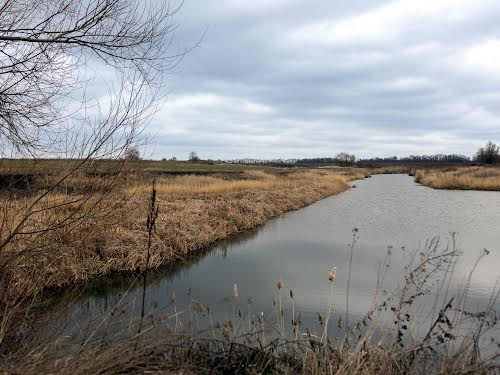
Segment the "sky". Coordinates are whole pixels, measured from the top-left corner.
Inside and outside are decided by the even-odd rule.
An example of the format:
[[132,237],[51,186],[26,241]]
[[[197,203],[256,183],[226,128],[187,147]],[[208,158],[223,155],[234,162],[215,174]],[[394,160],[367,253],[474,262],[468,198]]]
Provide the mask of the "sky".
[[204,159],[329,157],[344,150],[362,158],[442,153],[472,154],[488,140],[500,142],[500,0],[403,0],[397,1],[345,0],[186,0],[174,21],[178,24],[173,45],[174,51],[191,46],[204,36],[199,46],[187,54],[182,63],[165,78],[166,96],[148,130],[153,142],[147,148],[154,158],[186,158],[191,150]]

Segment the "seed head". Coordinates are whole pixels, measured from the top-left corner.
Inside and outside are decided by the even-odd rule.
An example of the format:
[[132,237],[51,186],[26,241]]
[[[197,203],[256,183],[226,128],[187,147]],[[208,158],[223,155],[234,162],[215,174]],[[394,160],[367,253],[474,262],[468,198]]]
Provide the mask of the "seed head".
[[202,313],[204,309],[204,308],[203,304],[196,300],[192,299],[192,303],[195,311],[198,313]]
[[336,277],[336,273],[337,269],[334,265],[330,271],[328,275],[328,277],[329,281],[333,283]]
[[235,283],[232,290],[232,298],[234,302],[238,297],[239,296],[238,291],[237,284]]
[[231,335],[230,328],[228,326],[224,326],[223,332],[223,336],[226,341],[230,341],[231,337]]

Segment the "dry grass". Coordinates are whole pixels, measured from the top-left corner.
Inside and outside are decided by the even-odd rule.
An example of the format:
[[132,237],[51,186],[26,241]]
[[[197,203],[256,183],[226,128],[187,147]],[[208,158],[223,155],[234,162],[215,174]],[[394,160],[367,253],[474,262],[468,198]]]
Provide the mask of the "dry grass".
[[[33,345],[27,336],[4,316],[0,332],[0,373],[108,374],[123,373],[224,373],[390,374],[483,374],[498,373],[498,355],[485,359],[479,356],[477,344],[487,326],[496,324],[497,315],[462,311],[463,301],[444,303],[444,307],[435,309],[425,338],[417,336],[416,323],[410,324],[410,307],[424,294],[434,292],[436,283],[446,285],[453,275],[449,271],[457,253],[454,248],[439,249],[437,241],[431,241],[424,251],[416,249],[404,276],[399,298],[392,295],[377,302],[361,321],[349,327],[349,338],[332,344],[325,334],[332,309],[336,272],[332,269],[325,277],[331,288],[323,336],[313,334],[302,328],[296,313],[292,292],[289,299],[280,293],[284,282],[278,281],[279,303],[275,306],[278,323],[265,329],[261,313],[248,311],[248,316],[235,314],[239,296],[234,286],[232,318],[221,327],[190,335],[178,332],[177,308],[174,304],[175,320],[169,311],[161,322],[166,324],[167,331],[155,332],[161,320],[154,320],[151,326],[143,326],[140,335],[132,325],[127,332],[119,332],[116,340],[104,335],[85,335],[81,345],[66,345],[63,336]],[[100,208],[84,219],[38,236],[35,230],[73,211],[81,214],[79,185],[88,180],[75,178],[71,183],[72,189],[54,191],[40,202],[40,208],[55,207],[38,211],[25,229],[26,233],[10,243],[0,260],[17,255],[2,275],[1,294],[5,301],[21,294],[34,294],[49,286],[60,286],[114,272],[144,270],[148,238],[146,222],[152,183],[130,179],[102,205],[98,204],[99,193],[89,195]],[[153,268],[182,258],[218,240],[261,224],[270,218],[348,189],[349,181],[366,176],[366,171],[317,169],[268,174],[262,171],[246,172],[244,178],[236,180],[224,177],[190,176],[157,179],[157,201],[159,212],[148,265]],[[0,228],[0,239],[31,200],[6,194],[2,208],[6,214]],[[380,315],[394,311],[394,323],[379,339],[374,339]],[[204,313],[204,305],[193,300],[185,317]],[[477,320],[468,333],[459,330],[464,316]],[[98,192],[106,185],[96,178],[84,189]],[[28,244],[37,244],[37,252],[18,254]],[[476,178],[489,178],[490,171],[476,169]],[[248,327],[244,336],[237,336],[238,326]],[[386,271],[391,257],[379,268]],[[102,321],[120,318],[111,314]],[[29,319],[25,331],[32,333]],[[173,328],[174,334],[164,334]],[[9,333],[3,338],[2,329]]]
[[[147,236],[145,228],[151,185],[150,181],[139,182],[135,179],[129,179],[118,192],[106,197],[107,202],[98,202],[98,194],[90,195],[101,207],[97,212],[90,209],[94,206],[93,201],[85,202],[91,213],[82,220],[75,220],[40,236],[36,234],[49,222],[58,223],[57,217],[67,217],[69,212],[80,213],[81,196],[75,190],[75,184],[87,184],[86,190],[99,190],[102,184],[77,177],[69,181],[68,195],[63,191],[57,191],[47,196],[39,205],[40,211],[30,218],[30,224],[24,229],[25,235],[19,236],[0,254],[0,261],[13,257],[1,278],[0,293],[4,301],[23,295],[32,295],[48,287],[58,287],[115,272],[136,271],[144,268],[146,252]],[[242,180],[227,180],[223,177],[183,176],[157,179],[156,185],[159,214],[156,224],[156,234],[152,243],[149,267],[155,268],[177,260],[227,237],[262,224],[271,218],[291,210],[298,209],[325,197],[347,190],[350,180],[364,177],[363,173],[348,171],[334,171],[321,169],[289,171],[277,175],[258,171],[247,172]],[[7,214],[2,229],[4,234],[8,232],[30,201],[30,197],[16,198],[7,195],[3,200],[3,208]],[[36,251],[25,251],[36,244]],[[41,208],[56,207],[50,210]]]
[[415,180],[424,185],[439,189],[479,190],[487,190],[500,191],[500,168],[496,167],[487,167],[476,166],[472,167],[459,167],[442,170],[418,170],[415,174]]
[[[18,350],[0,357],[8,360],[0,363],[0,373],[31,374],[152,374],[174,373],[193,374],[252,374],[271,373],[320,375],[325,374],[393,375],[400,374],[497,374],[500,369],[498,361],[499,355],[482,353],[478,344],[486,333],[496,325],[497,317],[492,300],[484,311],[472,313],[464,310],[470,278],[460,291],[444,290],[444,295],[434,294],[437,284],[446,285],[453,276],[453,265],[459,256],[453,242],[443,247],[437,238],[427,242],[425,248],[414,250],[402,276],[402,290],[394,293],[376,293],[373,306],[364,317],[350,325],[351,336],[331,343],[325,335],[328,319],[332,311],[331,296],[328,302],[328,310],[323,317],[325,334],[311,332],[295,319],[294,294],[289,293],[281,278],[276,285],[278,293],[284,292],[275,308],[277,320],[268,320],[258,311],[251,311],[248,301],[248,315],[240,311],[241,303],[236,284],[233,288],[233,311],[236,305],[238,312],[221,325],[207,329],[198,325],[198,316],[203,317],[211,311],[195,299],[185,308],[177,306],[174,299],[170,311],[157,317],[138,334],[135,322],[116,334],[84,333],[80,343],[64,344],[64,337],[27,344],[22,339]],[[427,304],[424,297],[435,296],[435,308],[424,323],[413,315]],[[381,266],[377,286],[379,292],[384,291],[384,275],[390,265],[390,251]],[[324,281],[330,285],[331,294],[335,294],[336,268],[327,273],[325,269]],[[102,319],[102,327],[108,324],[105,319],[120,319],[118,313]],[[179,311],[183,311],[182,322],[178,321]],[[118,303],[113,309],[118,312],[122,309]],[[482,252],[477,262],[488,254]],[[500,345],[495,340],[488,345]],[[337,318],[343,312],[335,311]]]

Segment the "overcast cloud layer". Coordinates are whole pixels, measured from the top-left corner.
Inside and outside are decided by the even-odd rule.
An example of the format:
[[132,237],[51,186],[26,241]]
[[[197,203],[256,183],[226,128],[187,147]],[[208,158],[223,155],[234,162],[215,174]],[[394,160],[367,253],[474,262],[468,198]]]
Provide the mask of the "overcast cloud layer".
[[333,156],[340,151],[350,151],[361,157],[438,153],[462,153],[470,155],[487,140],[500,141],[500,6],[499,0],[348,1],[316,0],[308,2],[297,0],[186,0],[176,20],[179,25],[174,43],[179,48],[193,43],[208,29],[200,47],[191,52],[167,80],[170,94],[153,121],[152,130],[156,146],[150,150],[155,158],[176,156],[184,159],[194,149],[203,158],[256,158]]

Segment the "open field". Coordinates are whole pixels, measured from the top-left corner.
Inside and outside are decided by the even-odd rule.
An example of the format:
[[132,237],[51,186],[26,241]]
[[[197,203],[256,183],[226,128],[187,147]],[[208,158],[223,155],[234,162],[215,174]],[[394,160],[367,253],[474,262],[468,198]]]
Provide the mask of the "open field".
[[[273,167],[259,166],[250,166],[238,164],[221,164],[203,161],[198,162],[180,161],[169,161],[149,160],[131,161],[127,161],[129,168],[139,171],[166,173],[172,172],[193,173],[200,172],[200,173],[241,172],[251,169],[273,169]],[[36,160],[26,159],[0,159],[0,168],[2,174],[9,173],[23,173],[30,170],[36,173],[49,173],[60,172],[66,170],[79,160],[75,159],[40,159]],[[108,171],[109,167],[118,164],[116,160],[98,160],[94,162],[94,169]]]
[[476,190],[487,190],[500,191],[500,167],[471,166],[473,167],[460,167],[441,169],[435,169],[417,170],[415,173],[415,181],[424,185],[438,189]]
[[[3,194],[2,205],[5,215],[0,228],[1,238],[5,238],[23,219],[26,211],[30,210],[29,220],[23,222],[23,230],[1,252],[0,261],[3,266],[0,291],[3,300],[35,294],[48,287],[58,287],[116,272],[137,271],[145,268],[148,238],[146,226],[153,180],[140,174],[126,177],[110,194],[109,177],[75,175],[66,179],[59,189],[53,191],[38,202],[36,208],[30,207],[33,196]],[[252,168],[243,172],[236,178],[232,175],[224,174],[209,176],[169,176],[156,178],[156,203],[159,209],[147,267],[154,268],[183,258],[220,240],[262,224],[269,219],[291,210],[297,209],[330,195],[347,190],[349,181],[366,176],[362,171],[317,169],[313,170],[257,170]],[[59,177],[46,175],[33,185],[38,187],[49,186]]]

